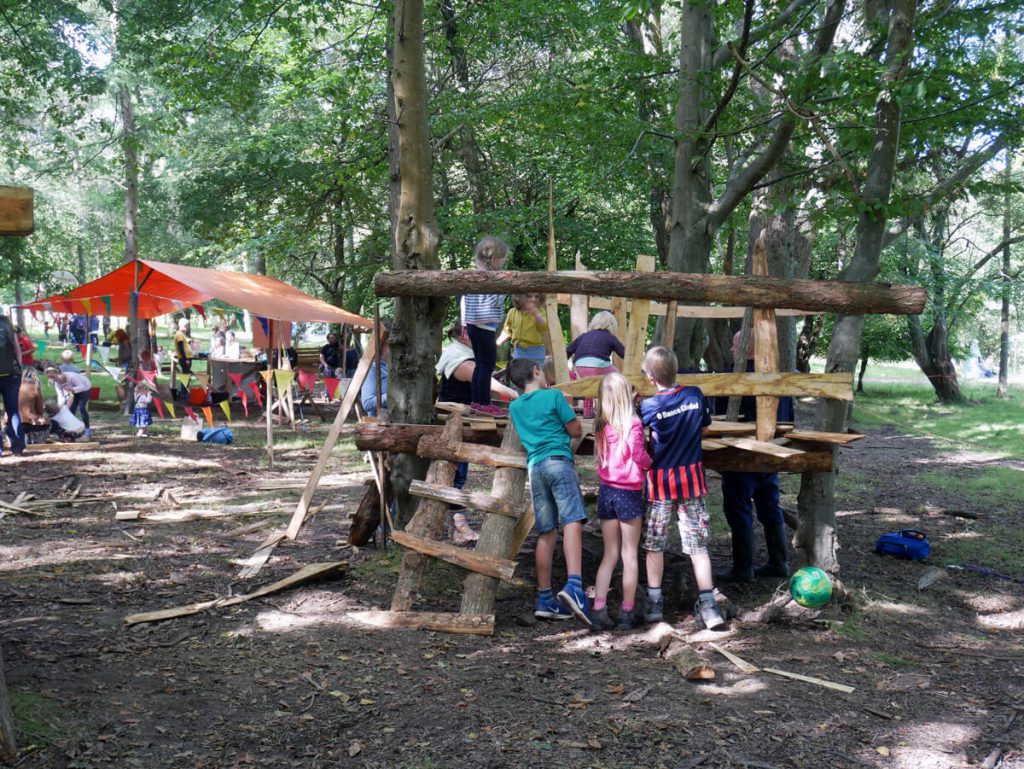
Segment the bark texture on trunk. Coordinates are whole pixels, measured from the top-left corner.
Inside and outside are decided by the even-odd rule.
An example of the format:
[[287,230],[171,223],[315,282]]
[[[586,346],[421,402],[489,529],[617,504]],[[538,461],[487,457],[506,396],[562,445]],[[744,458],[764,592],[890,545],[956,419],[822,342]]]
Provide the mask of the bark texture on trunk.
[[17,752],[15,727],[4,672],[2,652],[0,652],[0,761],[13,757]]
[[[423,0],[398,0],[395,4],[393,63],[390,82],[394,93],[393,108],[397,118],[398,160],[400,191],[395,227],[395,249],[392,260],[392,268],[418,272],[438,269],[439,231],[435,216],[432,185],[432,157],[429,135],[423,35]],[[430,424],[434,418],[432,366],[423,364],[435,360],[440,350],[441,330],[447,302],[434,297],[405,297],[396,299],[394,325],[390,336],[391,354],[389,377],[388,410],[396,422]],[[396,524],[403,526],[414,513],[417,501],[406,493],[412,480],[424,478],[428,463],[414,455],[400,454],[395,457],[392,476],[398,510]]]
[[[881,88],[875,104],[874,139],[861,194],[861,213],[858,220],[854,255],[842,273],[843,280],[859,281],[872,280],[878,272],[899,143],[901,115],[899,92],[907,73],[907,62],[912,50],[912,36],[917,5],[916,0],[889,0],[887,34]],[[798,558],[802,563],[815,565],[836,573],[840,567],[836,556],[835,472],[803,474],[798,498],[799,526],[795,539]],[[863,325],[863,315],[839,315],[835,321],[825,371],[850,373],[851,378],[859,356]],[[848,414],[847,403],[829,400],[821,403],[818,418],[818,429],[827,432],[845,432]]]
[[1007,189],[1004,198],[1003,228],[1002,271],[1000,330],[999,365],[997,397],[1005,397],[1008,392],[1008,385],[1010,310],[1012,280],[1010,276],[1010,241],[1012,225],[1011,206],[1011,192],[1009,188],[1012,172],[1012,153],[1007,149],[1004,172]]

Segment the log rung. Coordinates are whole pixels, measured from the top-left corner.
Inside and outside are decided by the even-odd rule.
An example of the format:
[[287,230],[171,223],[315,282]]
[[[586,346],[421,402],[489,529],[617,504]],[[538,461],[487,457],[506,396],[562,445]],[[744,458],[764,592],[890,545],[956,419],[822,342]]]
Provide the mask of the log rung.
[[527,459],[525,453],[517,453],[505,452],[490,446],[460,442],[447,442],[439,437],[425,436],[418,442],[417,453],[421,458],[440,459],[455,462],[466,462],[495,467],[509,467],[523,470],[527,470]]
[[495,578],[510,581],[518,564],[514,561],[463,549],[457,546],[428,539],[400,531],[393,531],[392,538],[395,542],[404,547],[426,555],[432,556],[474,572]]
[[461,505],[486,512],[507,516],[518,519],[525,513],[529,503],[524,501],[517,504],[511,504],[505,500],[499,499],[487,494],[475,492],[467,492],[449,487],[443,487],[421,481],[414,480],[409,487],[409,493],[416,496],[448,503]]
[[492,635],[494,630],[494,614],[467,614],[434,612],[364,611],[347,613],[349,618],[359,623],[378,628],[411,629],[420,629],[461,634]]
[[755,440],[748,438],[724,437],[715,438],[717,442],[743,450],[783,458],[787,458],[804,454],[802,450],[780,445],[775,443]]

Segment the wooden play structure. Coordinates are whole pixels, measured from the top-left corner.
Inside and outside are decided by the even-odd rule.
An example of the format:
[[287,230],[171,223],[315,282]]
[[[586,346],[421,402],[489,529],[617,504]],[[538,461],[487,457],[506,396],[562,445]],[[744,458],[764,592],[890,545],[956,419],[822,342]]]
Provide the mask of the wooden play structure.
[[[751,328],[755,346],[755,372],[679,375],[679,383],[698,385],[709,396],[754,396],[757,400],[757,423],[715,421],[703,444],[706,467],[720,471],[773,472],[828,472],[835,468],[836,449],[862,436],[799,430],[776,420],[778,399],[783,396],[810,396],[851,401],[853,397],[851,374],[801,374],[780,372],[775,320],[778,314],[818,312],[915,314],[921,312],[927,296],[921,287],[837,281],[786,280],[768,277],[763,241],[754,248],[753,276],[738,277],[655,272],[653,257],[639,256],[635,272],[556,271],[552,238],[547,272],[401,271],[379,273],[374,280],[378,296],[456,296],[468,293],[545,293],[549,341],[558,388],[570,397],[593,397],[598,392],[599,376],[570,381],[563,334],[557,311],[559,301],[569,304],[573,337],[584,331],[591,307],[611,310],[617,318],[627,357],[619,365],[643,395],[651,389],[640,373],[651,313],[665,315],[665,343],[671,345],[676,317],[740,317],[752,307]],[[533,512],[526,496],[526,458],[512,423],[482,426],[455,412],[436,425],[368,423],[356,426],[356,448],[373,452],[413,452],[431,460],[426,480],[413,483],[408,491],[422,501],[405,530],[392,532],[393,540],[407,550],[390,610],[355,613],[351,617],[377,627],[425,628],[458,633],[492,634],[497,582],[513,578],[515,559],[533,524]],[[312,499],[329,457],[374,357],[372,343],[364,354],[288,528],[270,536],[251,558],[240,576],[256,575],[278,543],[295,537],[313,512]],[[413,600],[430,557],[452,563],[467,571],[460,608],[456,612],[412,611]],[[485,513],[477,544],[472,550],[440,542],[451,502],[468,506]],[[457,491],[450,488],[458,461],[496,468],[490,494]],[[584,421],[585,437],[592,432],[592,422]]]

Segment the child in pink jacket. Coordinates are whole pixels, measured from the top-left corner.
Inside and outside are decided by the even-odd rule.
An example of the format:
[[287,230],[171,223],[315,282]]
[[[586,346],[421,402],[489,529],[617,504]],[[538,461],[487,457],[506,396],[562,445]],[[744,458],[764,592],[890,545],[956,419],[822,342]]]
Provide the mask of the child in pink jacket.
[[601,523],[604,546],[603,557],[597,573],[593,611],[591,617],[593,631],[609,630],[614,626],[607,610],[607,597],[613,572],[621,556],[623,565],[622,584],[622,601],[618,622],[618,630],[633,629],[636,591],[638,580],[638,555],[644,507],[643,492],[645,472],[653,462],[646,450],[643,427],[635,412],[633,387],[620,372],[606,374],[601,383],[598,415],[595,424],[597,466],[600,483],[598,502],[598,517]]

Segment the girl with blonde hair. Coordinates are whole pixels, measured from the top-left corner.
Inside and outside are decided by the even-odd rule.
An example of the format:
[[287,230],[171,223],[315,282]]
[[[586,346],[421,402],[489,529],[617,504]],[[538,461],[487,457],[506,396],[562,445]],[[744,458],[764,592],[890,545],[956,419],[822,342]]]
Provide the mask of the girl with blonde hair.
[[596,577],[594,607],[591,617],[594,630],[609,630],[614,626],[607,610],[607,597],[613,572],[621,556],[622,564],[622,600],[617,629],[628,630],[635,626],[635,602],[638,579],[638,556],[644,506],[643,492],[645,471],[652,466],[652,460],[646,450],[642,424],[635,411],[633,386],[621,373],[613,372],[604,376],[601,383],[599,408],[594,428],[598,474],[600,481],[598,500],[598,517],[601,523],[604,551]]
[[[597,313],[591,320],[587,331],[572,341],[566,349],[566,354],[573,357],[575,372],[580,377],[597,376],[619,371],[612,365],[611,356],[614,352],[621,358],[625,357],[624,347],[615,335],[618,325],[612,313],[605,311]],[[594,414],[594,400],[588,397],[584,402],[584,418],[592,418]]]

